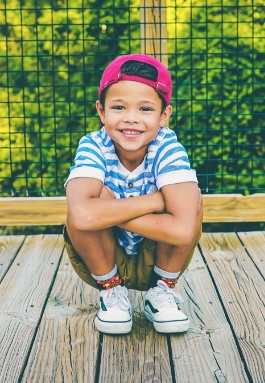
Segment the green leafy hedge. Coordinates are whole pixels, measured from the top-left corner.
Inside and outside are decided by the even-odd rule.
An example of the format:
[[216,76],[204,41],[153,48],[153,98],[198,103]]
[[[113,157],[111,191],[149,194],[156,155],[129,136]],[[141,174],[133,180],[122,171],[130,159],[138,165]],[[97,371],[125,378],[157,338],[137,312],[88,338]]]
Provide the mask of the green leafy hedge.
[[[140,52],[140,14],[139,1],[68,1],[68,9],[64,1],[37,1],[30,0],[21,5],[19,0],[6,2],[0,13],[0,132],[1,152],[0,175],[0,192],[2,196],[15,195],[64,195],[64,184],[80,138],[84,134],[99,128],[99,122],[95,112],[98,85],[103,69],[116,55]],[[241,192],[246,194],[264,190],[264,85],[265,60],[264,47],[264,6],[259,2],[245,1],[243,6],[235,6],[233,1],[208,0],[207,2],[182,0],[177,2],[168,0],[168,60],[174,83],[173,105],[174,114],[169,126],[176,131],[180,140],[186,147],[193,165],[197,170],[201,187],[204,192]]]

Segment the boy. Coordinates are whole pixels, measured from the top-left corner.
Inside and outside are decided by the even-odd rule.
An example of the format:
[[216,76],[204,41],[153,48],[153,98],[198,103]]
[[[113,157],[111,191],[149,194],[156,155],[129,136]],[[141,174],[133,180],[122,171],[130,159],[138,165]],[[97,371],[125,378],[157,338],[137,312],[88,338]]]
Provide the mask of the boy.
[[101,332],[113,334],[124,334],[130,332],[132,325],[132,312],[127,288],[142,290],[148,290],[144,298],[144,308],[147,319],[151,321],[158,332],[167,333],[188,331],[189,319],[179,308],[178,304],[184,300],[173,290],[179,277],[187,267],[191,259],[200,234],[202,219],[202,209],[201,196],[195,172],[190,167],[186,152],[177,140],[175,133],[166,126],[172,111],[170,104],[172,85],[170,74],[164,65],[155,58],[141,54],[132,54],[116,58],[105,70],[100,83],[96,108],[103,126],[100,130],[87,135],[80,140],[75,159],[75,164],[71,169],[66,183],[67,187],[68,217],[64,234],[66,246],[72,265],[80,277],[87,283],[101,290],[100,295],[100,309],[95,320],[95,326]]

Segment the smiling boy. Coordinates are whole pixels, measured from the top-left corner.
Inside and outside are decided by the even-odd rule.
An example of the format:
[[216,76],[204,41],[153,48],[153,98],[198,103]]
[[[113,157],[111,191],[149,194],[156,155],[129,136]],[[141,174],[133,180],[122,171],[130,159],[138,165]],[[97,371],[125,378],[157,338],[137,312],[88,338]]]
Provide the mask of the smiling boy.
[[82,138],[76,153],[75,164],[71,169],[66,183],[67,187],[68,217],[64,234],[66,246],[72,265],[80,277],[87,283],[101,290],[100,295],[100,308],[95,321],[96,328],[100,331],[112,334],[123,334],[129,332],[132,326],[132,312],[127,289],[130,288],[147,291],[144,298],[144,308],[147,319],[153,323],[156,330],[163,333],[188,331],[190,321],[178,306],[184,301],[174,290],[179,277],[187,267],[191,259],[200,234],[202,219],[202,201],[195,172],[191,169],[185,149],[178,141],[175,133],[166,126],[172,111],[171,103],[172,83],[169,72],[161,62],[151,56],[139,54],[118,57],[104,71],[99,89],[99,100],[95,103],[102,125],[101,129]]

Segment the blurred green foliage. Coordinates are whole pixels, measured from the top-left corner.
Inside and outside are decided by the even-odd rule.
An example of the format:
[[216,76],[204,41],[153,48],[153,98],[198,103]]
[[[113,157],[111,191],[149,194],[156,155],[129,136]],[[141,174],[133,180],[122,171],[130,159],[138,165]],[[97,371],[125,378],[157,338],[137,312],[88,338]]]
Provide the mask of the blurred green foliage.
[[[140,52],[140,15],[139,0],[124,1],[84,0],[26,0],[5,0],[5,6],[0,5],[0,114],[1,118],[0,131],[1,154],[0,171],[0,196],[46,195],[64,195],[64,182],[68,175],[78,142],[82,135],[99,128],[99,122],[95,112],[95,103],[99,81],[103,70],[110,61],[118,55]],[[174,85],[173,101],[174,114],[170,122],[170,127],[175,130],[187,150],[193,166],[197,169],[200,185],[203,192],[237,192],[245,194],[265,191],[264,130],[265,59],[264,46],[264,4],[255,0],[192,0],[167,0],[168,38],[168,62]]]
[[265,160],[264,139],[265,135],[264,118],[265,84],[264,80],[265,68],[264,36],[265,8],[261,1],[207,0],[183,1],[177,1],[178,7],[172,0],[172,9],[168,11],[169,52],[176,51],[177,61],[172,55],[169,65],[175,76],[176,120],[173,128],[179,132],[180,141],[184,141],[192,162],[198,173],[201,189],[211,193],[239,192],[245,194],[265,191]]

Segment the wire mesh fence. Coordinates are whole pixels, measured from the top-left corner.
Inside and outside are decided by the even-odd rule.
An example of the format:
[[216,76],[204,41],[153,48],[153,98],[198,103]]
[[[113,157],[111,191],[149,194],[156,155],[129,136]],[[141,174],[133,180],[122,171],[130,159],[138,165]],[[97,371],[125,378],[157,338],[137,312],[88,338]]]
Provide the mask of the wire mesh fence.
[[[0,3],[0,141],[1,145],[0,162],[0,196],[47,196],[64,195],[64,185],[81,136],[99,128],[99,121],[95,109],[99,81],[103,70],[110,61],[119,55],[139,52],[145,48],[142,24],[148,22],[143,16],[143,1],[137,0],[73,0],[5,0]],[[204,193],[237,193],[250,194],[265,191],[264,109],[265,89],[265,62],[264,39],[265,8],[260,0],[168,0],[163,2],[162,7],[166,15],[166,49],[162,48],[162,58],[166,60],[173,79],[173,93],[172,104],[174,112],[169,125],[175,130],[181,143],[186,147],[192,165],[197,171],[200,187]],[[160,7],[162,1],[154,0]]]

